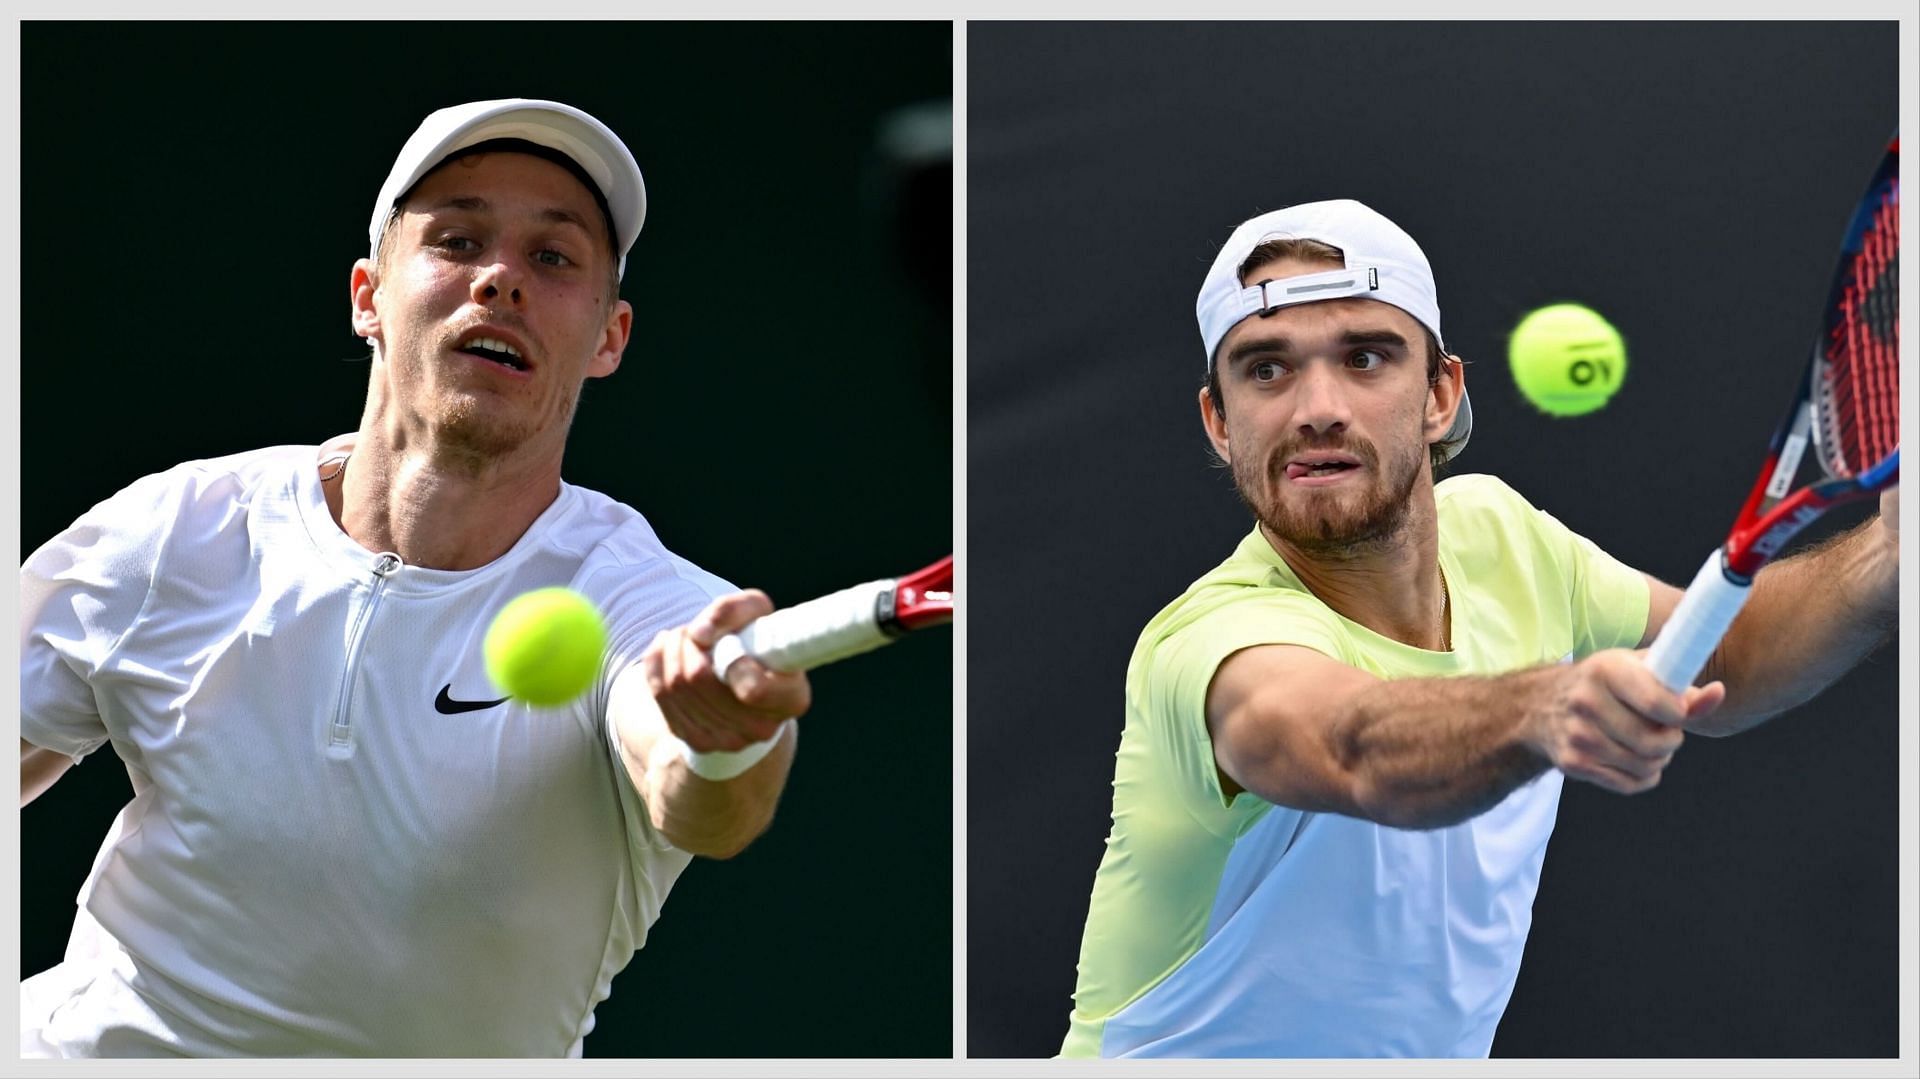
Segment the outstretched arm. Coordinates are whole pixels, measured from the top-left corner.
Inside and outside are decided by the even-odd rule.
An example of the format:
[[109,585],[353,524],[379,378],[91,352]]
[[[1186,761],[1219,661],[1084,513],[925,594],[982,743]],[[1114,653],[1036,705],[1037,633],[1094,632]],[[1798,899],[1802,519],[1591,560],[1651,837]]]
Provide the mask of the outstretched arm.
[[[1897,622],[1898,532],[1896,487],[1882,493],[1879,516],[1836,538],[1764,568],[1755,578],[1750,597],[1702,672],[1701,681],[1721,680],[1727,687],[1727,704],[1710,717],[1688,724],[1688,730],[1717,737],[1741,732],[1807,700],[1838,679],[1891,635]],[[1643,644],[1652,642],[1679,602],[1683,590],[1649,578],[1651,593],[1648,626]]]
[[1622,794],[1651,790],[1684,737],[1678,724],[1710,713],[1723,697],[1720,686],[1695,687],[1678,696],[1664,689],[1638,655],[1624,650],[1600,651],[1575,664],[1554,664],[1498,676],[1383,680],[1304,647],[1266,644],[1236,652],[1221,664],[1207,690],[1206,715],[1225,794],[1248,790],[1273,803],[1310,811],[1333,812],[1403,828],[1443,828],[1477,815],[1549,767]]
[[[768,828],[794,757],[798,729],[791,721],[810,706],[810,686],[804,674],[773,672],[748,657],[734,663],[724,684],[715,675],[709,651],[716,639],[773,610],[765,594],[752,590],[719,598],[686,626],[662,633],[646,650],[640,663],[617,676],[608,701],[622,759],[656,829],[679,849],[715,858],[731,858]],[[775,739],[764,755],[736,775],[717,779],[704,777],[688,760],[687,751],[703,754],[734,752]]]

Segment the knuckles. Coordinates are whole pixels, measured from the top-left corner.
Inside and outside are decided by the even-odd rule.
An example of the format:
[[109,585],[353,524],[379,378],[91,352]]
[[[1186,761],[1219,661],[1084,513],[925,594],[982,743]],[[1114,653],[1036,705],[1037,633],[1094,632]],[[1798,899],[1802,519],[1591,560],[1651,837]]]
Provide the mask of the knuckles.
[[1600,709],[1601,693],[1592,682],[1585,679],[1578,680],[1567,690],[1564,700],[1567,711],[1577,717],[1591,717],[1596,715]]
[[748,623],[773,611],[773,605],[765,593],[755,588],[729,594],[713,600],[698,619],[710,631],[716,634],[736,631]]
[[1567,721],[1565,732],[1565,741],[1571,747],[1586,751],[1594,751],[1604,744],[1606,740],[1596,724],[1582,716],[1574,716]]

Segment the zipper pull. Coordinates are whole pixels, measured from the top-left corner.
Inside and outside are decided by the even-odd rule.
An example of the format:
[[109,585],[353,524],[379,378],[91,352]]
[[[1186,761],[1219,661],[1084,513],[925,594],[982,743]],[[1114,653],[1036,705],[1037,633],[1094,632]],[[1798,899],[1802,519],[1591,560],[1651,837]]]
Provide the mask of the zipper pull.
[[378,555],[373,566],[373,574],[379,578],[387,578],[392,576],[403,567],[403,563],[399,556],[389,552]]

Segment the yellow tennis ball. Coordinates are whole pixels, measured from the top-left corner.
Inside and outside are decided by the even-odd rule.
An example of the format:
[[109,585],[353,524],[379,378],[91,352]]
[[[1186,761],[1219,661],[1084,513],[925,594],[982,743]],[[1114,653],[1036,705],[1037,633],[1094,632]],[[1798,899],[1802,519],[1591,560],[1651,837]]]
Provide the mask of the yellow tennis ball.
[[1524,396],[1543,412],[1561,417],[1586,414],[1603,407],[1622,384],[1628,367],[1623,338],[1616,329],[1597,312],[1581,304],[1564,303],[1540,308],[1527,315],[1514,330],[1509,343],[1509,362],[1516,385]]
[[486,670],[497,686],[514,698],[536,706],[549,707],[567,703],[593,685],[606,647],[606,626],[592,602],[578,592],[561,586],[532,590],[511,600],[496,616],[482,641]]

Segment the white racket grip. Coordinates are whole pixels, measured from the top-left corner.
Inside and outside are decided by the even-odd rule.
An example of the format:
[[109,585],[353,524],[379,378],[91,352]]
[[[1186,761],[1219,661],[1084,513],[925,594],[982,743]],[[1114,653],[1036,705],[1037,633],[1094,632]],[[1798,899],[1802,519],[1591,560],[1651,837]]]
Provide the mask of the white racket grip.
[[1692,684],[1751,594],[1751,584],[1737,584],[1725,574],[1723,552],[1717,547],[1704,563],[1650,649],[1645,662],[1667,688],[1677,693]]
[[743,655],[751,655],[769,668],[782,671],[807,670],[876,648],[892,639],[879,625],[876,611],[879,600],[894,589],[895,580],[885,579],[853,586],[770,614],[717,641],[712,651],[716,673],[723,681],[729,667]]

